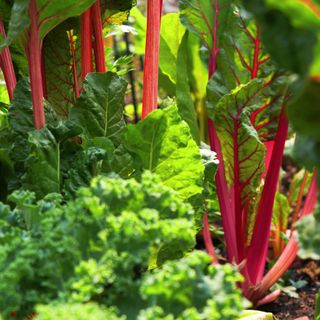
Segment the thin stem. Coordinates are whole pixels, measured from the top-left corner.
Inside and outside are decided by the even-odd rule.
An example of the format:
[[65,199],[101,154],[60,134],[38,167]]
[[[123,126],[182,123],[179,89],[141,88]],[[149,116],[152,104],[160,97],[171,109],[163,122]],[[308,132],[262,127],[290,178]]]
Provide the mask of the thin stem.
[[[139,120],[138,111],[138,106],[136,92],[135,85],[134,72],[135,71],[131,70],[129,72],[129,77],[131,90],[132,102],[134,109],[134,121],[136,124]],[[124,34],[124,38],[126,45],[126,52],[128,56],[131,54],[130,49],[130,45],[128,33],[126,33]]]
[[73,82],[75,97],[78,98],[80,97],[80,91],[78,77],[77,68],[76,53],[72,30],[71,32],[71,29],[68,33],[69,40],[71,53],[72,57],[72,66],[73,78]]
[[218,260],[215,252],[214,247],[211,236],[208,218],[208,216],[206,212],[204,212],[203,219],[203,234],[205,246],[208,253],[212,258],[212,264],[217,264],[218,262]]

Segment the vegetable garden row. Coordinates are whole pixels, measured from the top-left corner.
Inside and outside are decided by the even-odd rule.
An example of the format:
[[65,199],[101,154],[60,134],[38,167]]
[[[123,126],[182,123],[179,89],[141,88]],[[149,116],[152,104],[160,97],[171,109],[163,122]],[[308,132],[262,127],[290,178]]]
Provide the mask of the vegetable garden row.
[[[275,301],[282,295],[279,281],[297,259],[320,260],[320,215],[318,207],[317,171],[320,165],[320,2],[316,0],[245,0],[179,0],[178,12],[165,14],[162,0],[149,0],[138,4],[132,0],[0,0],[0,64],[3,80],[0,84],[0,234],[0,313],[4,319],[91,319],[188,320],[273,319],[273,314],[256,310]],[[314,310],[314,319],[320,319],[320,310]]]

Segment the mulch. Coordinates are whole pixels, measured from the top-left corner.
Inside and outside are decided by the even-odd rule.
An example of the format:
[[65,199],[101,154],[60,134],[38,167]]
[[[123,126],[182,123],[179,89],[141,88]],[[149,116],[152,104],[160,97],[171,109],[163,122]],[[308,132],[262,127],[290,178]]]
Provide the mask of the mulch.
[[310,260],[303,261],[298,259],[291,267],[292,274],[291,278],[295,281],[302,280],[308,281],[307,285],[297,291],[299,298],[292,298],[285,294],[283,294],[273,303],[260,307],[261,310],[265,311],[272,312],[277,320],[294,320],[298,318],[307,317],[311,320],[316,319],[314,318],[315,304],[315,297],[318,292],[320,292],[320,262],[317,262]]

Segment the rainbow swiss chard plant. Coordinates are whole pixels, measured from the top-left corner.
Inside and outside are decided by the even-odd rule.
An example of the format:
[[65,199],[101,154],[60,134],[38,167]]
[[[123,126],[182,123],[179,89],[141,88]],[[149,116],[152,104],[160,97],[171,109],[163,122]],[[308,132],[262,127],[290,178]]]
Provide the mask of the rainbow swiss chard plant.
[[[180,0],[181,21],[191,31],[199,36],[208,53],[209,82],[207,87],[208,125],[208,132],[211,148],[216,152],[220,162],[215,179],[221,214],[228,258],[229,262],[237,264],[245,278],[242,288],[245,295],[256,305],[266,303],[274,299],[280,292],[274,292],[267,296],[267,292],[289,267],[296,257],[297,251],[297,244],[292,231],[286,245],[275,265],[265,274],[272,218],[274,210],[274,200],[278,194],[279,176],[285,144],[288,137],[287,105],[290,101],[290,75],[275,66],[263,46],[261,35],[263,31],[246,10],[233,1],[204,1]],[[317,200],[316,174],[314,174],[304,205],[296,207],[295,220],[312,212]],[[209,226],[207,214],[204,213],[204,236],[207,249],[216,264],[217,260],[208,230]],[[306,186],[301,186],[302,191]]]

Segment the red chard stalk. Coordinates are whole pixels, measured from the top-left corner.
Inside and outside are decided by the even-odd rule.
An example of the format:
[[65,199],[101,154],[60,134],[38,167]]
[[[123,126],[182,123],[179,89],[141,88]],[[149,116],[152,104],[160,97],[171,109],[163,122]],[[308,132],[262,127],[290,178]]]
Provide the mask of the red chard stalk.
[[101,15],[100,0],[99,0],[92,6],[91,10],[91,14],[92,24],[94,39],[94,49],[95,59],[96,71],[99,72],[106,72],[106,66],[105,55],[104,46],[103,29]]
[[[271,287],[287,269],[296,257],[297,245],[291,234],[289,238],[289,242],[280,255],[279,261],[264,277],[265,273],[275,198],[278,192],[279,178],[285,144],[288,134],[288,121],[286,113],[286,105],[288,98],[288,77],[276,68],[265,51],[261,39],[262,30],[247,14],[241,6],[237,6],[231,0],[180,0],[181,22],[192,32],[197,33],[209,53],[208,69],[209,81],[207,88],[208,124],[208,133],[211,149],[216,152],[219,163],[215,179],[229,263],[237,263],[245,279],[241,286],[246,297],[256,304],[266,303],[277,297],[279,292],[267,293]],[[305,211],[312,212],[316,200],[317,189],[311,187],[305,209],[296,208],[294,220]],[[208,216],[204,213],[203,220],[205,245],[208,252],[214,260],[214,249],[210,238]]]
[[145,55],[144,72],[143,89],[142,112],[142,119],[146,117],[149,113],[156,109],[157,109],[158,99],[158,77],[159,59],[160,37],[161,12],[162,8],[162,0],[148,0],[147,5],[147,19],[146,44]]
[[32,97],[34,112],[34,123],[36,129],[40,129],[44,126],[45,122],[44,105],[43,98],[44,94],[43,90],[42,71],[41,46],[39,35],[39,14],[37,8],[36,0],[30,0],[29,11],[30,22],[29,35],[28,58]]
[[87,9],[82,15],[81,20],[81,49],[82,69],[81,67],[82,73],[82,80],[84,80],[87,74],[92,72],[93,71],[92,50],[92,34],[91,9]]

